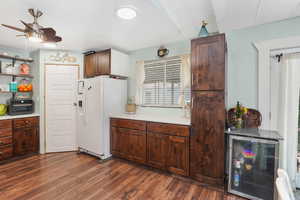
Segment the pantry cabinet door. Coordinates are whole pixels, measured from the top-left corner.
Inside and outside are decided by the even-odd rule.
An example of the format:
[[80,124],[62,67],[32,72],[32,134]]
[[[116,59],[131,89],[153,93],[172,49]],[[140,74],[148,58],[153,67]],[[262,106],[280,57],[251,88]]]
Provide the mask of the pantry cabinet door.
[[52,152],[75,151],[78,147],[76,138],[77,126],[77,111],[76,107],[77,97],[77,83],[78,79],[79,67],[77,66],[55,65],[46,65],[45,103],[46,111],[46,120],[45,124],[46,134],[46,152]]
[[217,185],[224,185],[224,161],[225,159],[224,154],[225,136],[224,132],[225,118],[224,92],[214,91],[200,91],[198,92],[192,92],[192,105],[191,116],[192,114],[191,123],[190,150],[190,176],[202,182]]
[[224,33],[219,35],[202,38],[199,38],[192,40],[191,49],[191,56],[192,86],[192,90],[224,90],[225,88],[225,37]]

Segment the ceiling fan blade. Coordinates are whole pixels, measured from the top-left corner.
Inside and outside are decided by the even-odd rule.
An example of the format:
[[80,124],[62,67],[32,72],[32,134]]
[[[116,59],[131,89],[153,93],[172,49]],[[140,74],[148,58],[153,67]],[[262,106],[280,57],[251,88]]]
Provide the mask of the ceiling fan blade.
[[59,36],[55,36],[54,39],[55,42],[61,42],[62,40],[63,39]]
[[44,34],[48,37],[52,37],[56,35],[56,31],[52,28],[48,27],[49,28],[42,28],[39,30],[43,31]]
[[35,15],[34,9],[30,8],[29,10],[28,8],[28,12],[34,17]]
[[12,29],[18,31],[26,33],[24,32],[27,32],[23,29],[12,26],[3,24],[1,25],[4,26],[4,27]]
[[37,10],[36,15],[37,18],[41,17],[43,14],[43,12],[39,10]]
[[35,31],[30,25],[21,20],[19,21],[24,25],[26,25],[24,26],[30,30]]
[[38,18],[43,15],[43,12],[39,11],[41,10],[36,10],[32,8],[31,8],[29,9],[28,10],[28,11],[33,17]]
[[24,34],[20,35],[16,35],[16,37],[24,37],[22,36],[26,37],[26,35]]

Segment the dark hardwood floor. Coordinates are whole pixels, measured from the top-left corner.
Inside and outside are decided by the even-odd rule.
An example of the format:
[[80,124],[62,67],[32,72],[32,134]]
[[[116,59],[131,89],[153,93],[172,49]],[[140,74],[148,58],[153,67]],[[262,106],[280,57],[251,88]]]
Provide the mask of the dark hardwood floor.
[[153,170],[124,161],[117,159],[113,159],[103,163],[99,163],[97,159],[84,154],[77,155],[76,153],[71,152],[67,153],[58,153],[42,155],[38,155],[18,161],[0,165],[0,200],[25,200],[29,199],[50,200],[83,200],[87,199],[92,200],[100,200],[105,199],[109,200],[120,199],[125,200],[129,199],[146,200],[165,200],[174,199],[179,200],[183,199],[198,200],[240,200],[241,198],[230,196],[225,196],[220,192],[215,190],[200,186],[192,181],[172,175]]

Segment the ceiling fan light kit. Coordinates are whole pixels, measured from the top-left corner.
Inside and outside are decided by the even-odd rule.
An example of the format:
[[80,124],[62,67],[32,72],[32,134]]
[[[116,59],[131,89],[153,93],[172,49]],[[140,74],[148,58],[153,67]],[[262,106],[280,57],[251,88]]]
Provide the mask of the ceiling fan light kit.
[[32,33],[29,33],[25,36],[27,37],[29,41],[34,42],[42,42],[43,41],[42,36],[41,34],[34,32],[30,32]]
[[43,45],[44,47],[49,48],[56,48],[57,46],[55,42],[44,42]]
[[43,43],[44,47],[47,47],[52,48],[56,47],[56,43],[62,41],[62,37],[56,36],[56,32],[53,28],[49,27],[45,28],[42,26],[38,24],[38,18],[42,16],[43,14],[40,10],[29,9],[28,12],[33,16],[34,20],[32,23],[27,23],[21,20],[20,21],[25,27],[25,29],[18,28],[13,26],[3,24],[1,25],[5,27],[17,31],[25,33],[22,35],[16,35],[19,36],[25,36],[29,41],[34,42]]

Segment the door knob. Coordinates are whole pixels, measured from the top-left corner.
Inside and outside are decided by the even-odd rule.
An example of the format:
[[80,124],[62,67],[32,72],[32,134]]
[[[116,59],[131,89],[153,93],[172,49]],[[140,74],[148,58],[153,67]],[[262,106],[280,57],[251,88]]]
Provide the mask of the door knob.
[[77,106],[77,103],[75,102],[72,104],[75,106]]

